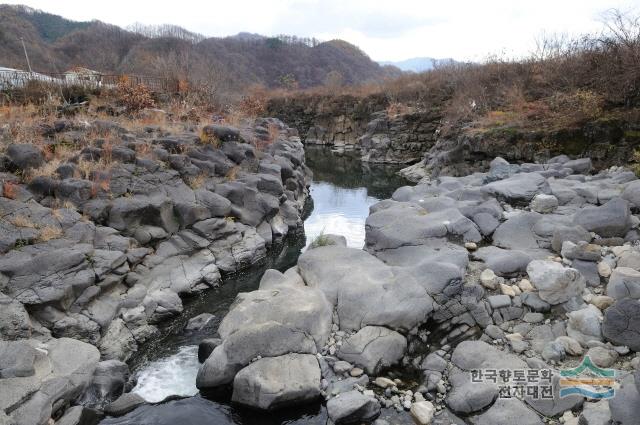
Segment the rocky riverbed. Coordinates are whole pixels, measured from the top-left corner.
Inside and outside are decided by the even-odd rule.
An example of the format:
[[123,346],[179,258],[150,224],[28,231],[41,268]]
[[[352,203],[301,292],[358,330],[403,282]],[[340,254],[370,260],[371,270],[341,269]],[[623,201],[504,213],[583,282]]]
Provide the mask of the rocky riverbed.
[[[158,324],[183,312],[183,298],[222,284],[224,277],[263,261],[268,251],[289,233],[300,229],[302,212],[308,192],[304,151],[296,132],[275,119],[259,119],[239,129],[218,125],[169,131],[153,126],[130,129],[110,121],[83,122],[65,119],[39,128],[41,139],[31,143],[11,144],[0,158],[0,386],[0,424],[95,423],[105,413],[116,415],[125,413],[141,402],[138,396],[123,392],[129,388],[129,370],[126,362],[141,345],[157,336]],[[71,152],[61,164],[53,162],[63,150]]]
[[[390,198],[370,205],[365,227],[364,249],[349,247],[343,235],[321,233],[291,267],[264,271],[257,289],[239,293],[223,319],[202,313],[180,323],[203,337],[197,352],[202,364],[194,380],[203,396],[151,405],[135,390],[126,361],[142,348],[154,349],[162,322],[186,314],[183,299],[221,284],[225,277],[263,262],[285,236],[300,229],[309,180],[303,147],[294,131],[276,119],[260,119],[240,129],[215,125],[170,132],[150,126],[132,131],[106,121],[87,123],[63,121],[42,128],[42,144],[12,144],[2,157],[0,293],[0,424],[90,424],[109,416],[105,423],[154,423],[154,417],[239,423],[227,401],[243,408],[240,423],[310,423],[527,424],[636,424],[640,402],[637,382],[640,344],[640,184],[633,173],[618,166],[595,173],[588,158],[555,157],[543,164],[511,164],[497,157],[486,172],[457,177],[412,174],[418,185],[398,188]],[[595,368],[615,371],[614,397],[598,400],[585,393],[560,394],[560,371],[578,367],[586,354]],[[46,167],[56,149],[72,149],[75,153],[62,164]],[[326,173],[354,166],[331,157]],[[285,412],[279,419],[255,411]],[[513,385],[525,376],[527,384]]]
[[[487,172],[461,177],[424,178],[416,187],[403,187],[369,209],[364,249],[348,248],[340,235],[325,235],[300,256],[297,265],[283,272],[267,270],[258,290],[239,294],[216,334],[199,346],[205,359],[196,381],[202,393],[214,397],[227,393],[235,403],[263,410],[289,408],[324,399],[329,420],[334,423],[391,423],[378,417],[382,408],[394,409],[419,424],[579,424],[636,424],[640,402],[636,351],[640,350],[640,254],[637,210],[640,205],[640,183],[632,172],[616,167],[593,174],[589,158],[574,160],[561,155],[543,164],[511,164],[497,157]],[[614,398],[598,400],[593,394],[602,388],[588,388],[592,393],[561,394],[560,371],[578,367],[586,354],[594,367],[615,371],[615,383],[609,382]]]

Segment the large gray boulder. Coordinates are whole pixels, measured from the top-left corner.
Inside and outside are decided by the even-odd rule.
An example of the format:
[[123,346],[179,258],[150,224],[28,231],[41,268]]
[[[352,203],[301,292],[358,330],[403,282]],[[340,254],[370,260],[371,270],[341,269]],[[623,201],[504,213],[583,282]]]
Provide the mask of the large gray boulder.
[[108,415],[117,417],[122,416],[134,410],[138,407],[146,403],[143,397],[136,393],[124,393],[114,401],[107,405],[104,410]]
[[503,368],[510,368],[515,369],[522,368],[526,368],[526,363],[515,355],[503,352],[483,341],[477,340],[473,341],[472,340],[460,342],[452,354],[451,361],[455,366],[463,370],[470,371],[476,369]]
[[25,341],[0,341],[0,379],[26,377],[31,376],[35,374],[35,368],[34,364],[36,359],[37,352],[30,344]]
[[640,299],[640,272],[628,267],[618,267],[613,270],[608,283],[606,290],[607,295],[617,299],[627,298]]
[[492,382],[472,382],[470,371],[480,369],[525,369],[527,364],[515,355],[503,352],[480,340],[473,341],[469,340],[458,344],[451,356],[451,363],[455,366],[449,374],[449,381],[453,388],[447,395],[445,401],[448,407],[454,412],[467,415],[484,409],[491,405],[498,396],[499,388],[497,384]]
[[622,194],[622,198],[630,202],[633,207],[638,208],[640,207],[640,180],[636,180],[627,184]]
[[543,216],[534,212],[524,212],[510,218],[499,226],[493,233],[493,245],[507,249],[523,250],[540,248],[538,242],[539,238],[533,231],[535,225]]
[[376,418],[380,413],[380,404],[376,398],[371,396],[365,395],[355,390],[345,392],[336,397],[331,398],[327,403],[327,412],[332,422],[336,424],[346,424],[368,422]]
[[415,203],[409,203],[390,201],[384,201],[372,207],[372,212],[368,217],[365,224],[366,238],[366,249],[371,252],[375,252],[410,245],[419,245],[432,238],[440,238],[463,239],[464,241],[479,242],[482,237],[475,223],[463,215],[455,208],[448,208],[434,211]]
[[610,409],[612,423],[625,425],[637,423],[640,416],[640,393],[634,380],[633,375],[629,374],[622,381],[620,387],[616,391],[615,396],[608,400]]
[[564,412],[570,410],[574,410],[580,407],[584,400],[584,397],[577,395],[572,395],[561,397],[559,393],[561,388],[559,383],[560,379],[559,372],[554,370],[552,379],[553,397],[544,398],[531,396],[525,396],[525,402],[532,408],[544,416],[549,417],[554,417],[560,415]]
[[567,325],[567,335],[579,342],[584,346],[588,346],[589,341],[602,341],[601,325],[603,318],[601,311],[593,305],[589,304],[585,308],[567,313],[568,318]]
[[44,162],[44,157],[40,148],[32,144],[10,144],[7,149],[6,154],[12,165],[19,170],[25,170],[31,168],[39,168]]
[[229,312],[222,321],[218,329],[220,335],[224,340],[239,330],[251,325],[257,325],[269,322],[276,322],[288,328],[304,332],[313,338],[316,343],[317,347],[322,347],[330,333],[332,318],[332,308],[322,292],[314,288],[292,286],[266,290],[258,290],[246,293],[239,293]]
[[228,336],[223,343],[215,348],[199,370],[196,383],[199,388],[215,388],[231,382],[238,371],[243,367],[249,364],[255,357],[275,357],[293,353],[302,353],[315,354],[317,350],[314,339],[306,333],[294,328],[272,321],[262,323],[254,324],[242,328]]
[[207,208],[213,217],[225,217],[231,212],[231,202],[218,194],[204,189],[198,189],[194,191],[196,199],[200,205],[202,205]]
[[490,236],[500,224],[499,220],[493,215],[489,213],[485,212],[476,213],[472,218],[474,222],[478,227],[483,236]]
[[605,311],[602,329],[602,333],[605,339],[617,345],[625,345],[634,351],[640,351],[640,301],[629,298],[619,300]]
[[93,246],[86,244],[78,244],[72,247],[66,248],[37,251],[32,255],[22,252],[14,251],[0,258],[0,281],[3,285],[5,294],[24,304],[39,304],[51,302],[56,302],[68,308],[75,299],[77,294],[93,284],[95,280],[95,274],[87,260],[93,253]]
[[527,266],[532,260],[531,256],[525,252],[518,250],[509,250],[491,246],[479,248],[473,255],[485,262],[486,266],[500,276],[511,276],[525,271]]
[[590,232],[594,232],[602,237],[624,237],[629,230],[631,226],[629,206],[627,202],[620,198],[613,198],[605,204],[601,206],[590,206],[580,209],[574,216],[574,223],[581,226]]
[[[260,236],[255,228],[238,223],[234,223],[230,227],[234,229],[228,229],[221,230],[222,237],[213,241],[209,248],[215,257],[216,261],[214,265],[224,272],[235,272],[254,264],[265,258],[266,254],[266,241]],[[216,219],[225,222],[226,220]]]
[[499,388],[496,383],[488,382],[477,383],[472,381],[470,372],[454,369],[449,374],[449,382],[452,387],[445,400],[446,405],[455,413],[466,415],[479,411],[489,406],[495,401],[499,394]]
[[533,199],[536,194],[550,194],[551,190],[545,178],[538,173],[519,173],[508,178],[490,183],[484,186],[483,190],[495,196],[500,199],[512,204],[527,204]]
[[551,244],[554,251],[560,253],[564,242],[569,241],[575,243],[583,241],[588,242],[592,240],[591,234],[581,226],[576,225],[572,226],[561,225],[556,227],[553,231]]
[[232,400],[237,403],[258,409],[271,410],[312,401],[318,398],[320,394],[320,380],[321,374],[317,359],[314,355],[304,354],[288,354],[283,356],[268,358],[263,358],[252,363],[240,371],[235,377],[233,384],[233,393]]
[[407,347],[407,343],[405,337],[398,333],[383,327],[373,326],[366,326],[350,337],[345,341],[338,351],[337,356],[342,359],[355,364],[363,368],[368,374],[377,375],[383,370],[397,363],[404,355]]
[[366,325],[386,326],[390,328],[408,330],[427,320],[434,307],[434,303],[418,280],[395,274],[397,270],[387,265],[375,257],[362,250],[337,246],[323,246],[305,252],[298,260],[298,270],[307,285],[323,292],[329,302],[334,306],[337,313],[339,326],[343,330],[357,330]]
[[561,264],[553,261],[543,260],[533,260],[527,267],[527,273],[531,282],[538,290],[539,297],[543,300],[551,304],[559,304],[567,301],[576,296],[581,295],[586,285],[585,279],[577,270],[565,267]]
[[[185,253],[174,252],[181,255],[170,256],[164,259],[164,255],[159,255],[164,249],[165,244],[168,245],[168,241],[158,248],[153,262],[162,262],[154,266],[151,271],[142,278],[139,283],[144,284],[150,293],[154,291],[169,290],[177,294],[189,294],[197,291],[203,283],[209,286],[216,286],[220,281],[221,277],[219,269],[215,263],[216,257],[208,248],[193,252],[193,248],[188,248]],[[168,255],[174,254],[171,250]]]
[[108,360],[99,362],[95,370],[90,384],[83,395],[82,399],[82,403],[89,406],[101,408],[106,404],[118,398],[123,393],[126,384],[129,378],[129,369],[126,363],[116,360]]
[[48,341],[46,345],[42,346],[35,341],[29,339],[29,343],[43,350],[37,350],[33,365],[33,373],[29,376],[0,379],[0,410],[8,411],[13,423],[18,424],[45,424],[52,414],[54,405],[56,406],[73,401],[86,389],[90,382],[99,359],[99,351],[93,346],[83,342],[68,338],[61,338]]
[[29,338],[31,334],[31,322],[28,313],[22,303],[13,300],[0,292],[0,339],[11,340],[25,338]]
[[566,168],[570,168],[574,173],[579,174],[587,174],[591,171],[592,167],[592,162],[590,158],[578,158],[580,159],[571,160],[564,163],[563,166]]
[[121,197],[114,200],[109,211],[108,226],[118,230],[133,233],[140,226],[144,225],[157,226],[162,228],[170,234],[177,231],[179,226],[174,213],[173,205],[170,199],[164,196],[139,196],[129,197]]
[[125,323],[122,319],[118,318],[109,325],[99,344],[99,348],[104,360],[119,360],[124,361],[128,360],[137,349],[137,344],[131,332],[127,327]]
[[256,188],[249,186],[245,183],[240,181],[231,181],[215,185],[215,192],[231,201],[231,215],[238,218],[241,223],[254,227],[260,224],[263,220],[272,218],[279,211],[279,201],[276,196],[266,193],[262,193]]

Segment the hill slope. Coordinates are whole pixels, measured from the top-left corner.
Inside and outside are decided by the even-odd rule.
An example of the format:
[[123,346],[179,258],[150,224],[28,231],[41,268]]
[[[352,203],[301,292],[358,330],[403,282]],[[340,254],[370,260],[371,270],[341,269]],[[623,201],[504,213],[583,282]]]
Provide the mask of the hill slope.
[[25,69],[26,65],[20,39],[24,37],[33,69],[42,72],[62,72],[73,66],[81,66],[107,73],[134,73],[175,77],[207,82],[214,88],[236,91],[253,84],[261,84],[268,87],[291,86],[306,88],[324,84],[329,74],[339,77],[346,85],[377,80],[400,73],[396,68],[380,66],[355,46],[340,40],[324,42],[297,39],[293,37],[265,37],[246,33],[224,38],[206,38],[174,26],[144,27],[138,32],[134,26],[132,31],[98,21],[76,22],[21,6],[0,5],[0,66]]

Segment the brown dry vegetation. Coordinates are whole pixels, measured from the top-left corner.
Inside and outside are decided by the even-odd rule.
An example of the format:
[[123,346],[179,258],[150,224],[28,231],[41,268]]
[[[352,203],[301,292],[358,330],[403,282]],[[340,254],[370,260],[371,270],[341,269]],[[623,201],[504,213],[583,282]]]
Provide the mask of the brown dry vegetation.
[[63,233],[61,229],[57,227],[51,226],[45,226],[44,228],[40,229],[38,239],[41,242],[45,242],[54,239],[60,238]]
[[554,129],[578,126],[590,120],[619,117],[635,120],[640,103],[640,19],[632,15],[610,10],[606,19],[606,30],[597,35],[588,35],[572,40],[561,38],[547,38],[538,42],[538,48],[528,58],[517,60],[494,57],[481,64],[455,64],[442,66],[424,73],[407,75],[382,82],[341,88],[338,93],[327,86],[300,91],[271,91],[271,97],[313,97],[352,96],[357,98],[380,97],[386,99],[388,115],[392,117],[409,111],[439,109],[442,116],[442,131],[465,127],[477,130],[506,126]]

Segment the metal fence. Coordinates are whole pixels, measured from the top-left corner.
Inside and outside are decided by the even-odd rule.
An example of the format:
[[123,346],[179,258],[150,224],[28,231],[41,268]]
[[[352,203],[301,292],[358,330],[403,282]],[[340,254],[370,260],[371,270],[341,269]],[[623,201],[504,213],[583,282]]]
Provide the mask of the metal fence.
[[66,73],[40,73],[24,71],[4,69],[0,68],[0,91],[9,91],[26,89],[35,84],[40,85],[50,86],[54,89],[68,87],[83,87],[89,89],[114,88],[119,85],[122,85],[134,87],[139,85],[143,85],[153,92],[162,93],[170,93],[177,92],[179,88],[179,84],[176,80],[158,77],[127,74],[115,74],[81,73],[70,72]]

